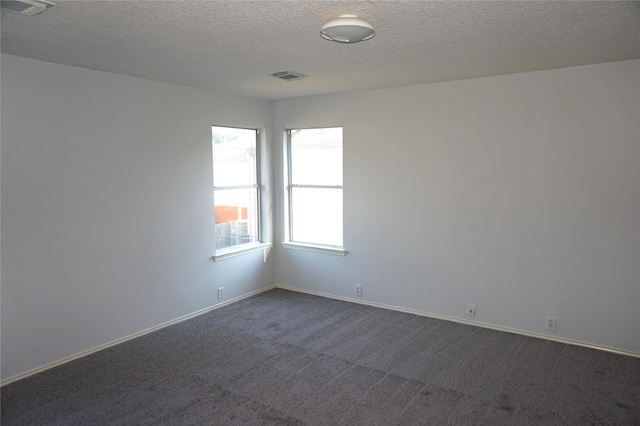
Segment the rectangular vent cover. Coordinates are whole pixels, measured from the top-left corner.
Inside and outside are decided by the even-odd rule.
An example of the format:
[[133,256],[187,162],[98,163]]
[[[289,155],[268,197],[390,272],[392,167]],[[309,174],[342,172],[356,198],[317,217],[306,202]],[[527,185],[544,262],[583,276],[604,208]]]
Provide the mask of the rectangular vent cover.
[[271,73],[270,75],[277,78],[287,81],[293,81],[302,79],[306,77],[304,74],[296,72],[288,71],[281,71],[279,72]]

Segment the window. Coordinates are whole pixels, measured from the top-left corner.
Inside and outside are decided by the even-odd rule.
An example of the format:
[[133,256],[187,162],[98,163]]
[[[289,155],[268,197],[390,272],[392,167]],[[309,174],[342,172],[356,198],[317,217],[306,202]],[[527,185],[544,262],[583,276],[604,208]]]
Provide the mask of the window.
[[260,242],[260,191],[258,167],[259,161],[258,142],[258,130],[212,126],[213,166],[213,192],[216,245],[216,256],[226,253],[241,251],[254,246]]
[[342,250],[343,240],[343,128],[292,129],[287,131],[287,172],[288,234],[287,243],[304,246],[327,246],[328,251],[335,249],[336,254],[345,254]]

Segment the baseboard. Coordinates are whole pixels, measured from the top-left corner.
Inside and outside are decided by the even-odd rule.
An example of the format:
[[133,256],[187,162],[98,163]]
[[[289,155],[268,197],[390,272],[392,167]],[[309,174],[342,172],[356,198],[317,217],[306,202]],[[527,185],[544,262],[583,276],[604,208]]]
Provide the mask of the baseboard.
[[266,291],[274,289],[277,286],[273,285],[272,286],[249,293],[194,312],[164,323],[127,336],[73,355],[61,359],[6,379],[0,382],[0,387],[66,363],[97,352],[102,350],[153,332],[172,325],[191,319],[227,305],[234,303],[246,298],[251,297]]
[[278,284],[274,285],[237,297],[161,324],[113,341],[47,364],[42,366],[0,381],[0,387],[55,367],[127,341],[134,339],[161,329],[196,317],[211,311],[261,293],[277,288],[360,304],[370,306],[402,312],[474,326],[552,341],[595,349],[632,357],[640,358],[640,353],[571,339],[555,337],[481,322],[464,320],[459,318],[442,315],[359,299],[341,296]]
[[458,318],[390,305],[363,300],[359,298],[354,298],[346,297],[294,287],[276,284],[276,288],[314,295],[339,300],[392,310],[431,318],[444,320],[483,328],[547,340],[589,348],[632,357],[640,358],[640,353],[613,347],[604,346],[582,341],[565,338],[551,336],[543,334],[486,323],[466,320]]

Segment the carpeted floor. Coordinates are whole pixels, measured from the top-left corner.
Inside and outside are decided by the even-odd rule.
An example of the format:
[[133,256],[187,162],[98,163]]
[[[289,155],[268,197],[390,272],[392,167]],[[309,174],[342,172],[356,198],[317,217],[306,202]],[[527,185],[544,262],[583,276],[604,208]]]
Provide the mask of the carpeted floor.
[[640,425],[640,359],[579,347],[277,289],[272,290],[5,386],[1,390],[1,425],[182,425],[201,424],[224,425],[306,425],[408,425],[419,424],[448,425]]

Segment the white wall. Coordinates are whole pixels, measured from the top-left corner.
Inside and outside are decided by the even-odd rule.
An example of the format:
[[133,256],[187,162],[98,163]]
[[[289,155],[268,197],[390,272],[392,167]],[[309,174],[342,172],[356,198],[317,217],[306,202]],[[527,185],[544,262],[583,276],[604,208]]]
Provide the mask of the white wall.
[[[477,303],[475,321],[542,334],[545,315],[558,317],[558,331],[549,335],[640,353],[640,60],[437,84],[281,101],[273,103],[10,56],[2,55],[1,95],[2,274],[1,299],[2,375],[3,380],[218,303],[215,289],[224,285],[227,300],[278,284],[350,298],[355,284],[364,285],[363,300],[464,319],[467,302]],[[283,249],[278,243],[264,264],[261,252],[213,263],[210,124],[261,127],[274,123],[275,157],[265,156],[262,170],[267,178],[268,211],[276,210],[276,242],[282,240],[282,178],[271,185],[272,166],[281,171],[281,128],[286,127],[345,126],[345,244],[349,253],[344,257]]]
[[[280,139],[282,127],[344,126],[345,244],[348,254],[342,257],[285,249],[277,245],[276,283],[342,297],[353,297],[354,284],[363,284],[363,300],[439,315],[465,319],[640,353],[640,120],[640,60],[631,61],[427,85],[278,101],[274,103],[275,138]],[[557,332],[545,332],[544,325],[546,315],[557,316]],[[465,310],[468,302],[478,304],[475,318],[466,317]],[[276,221],[276,241],[283,238],[281,210]],[[282,177],[276,179],[277,206],[282,202]],[[281,170],[281,142],[276,155],[277,170]]]
[[[2,54],[2,124],[2,286],[1,291],[2,375],[5,379],[216,304],[216,288],[223,286],[228,300],[274,284],[273,254],[264,263],[262,251],[213,263],[211,258],[214,248],[211,190],[211,124],[264,128],[271,120],[270,102],[261,101],[10,56]],[[272,161],[267,155],[265,165]]]

